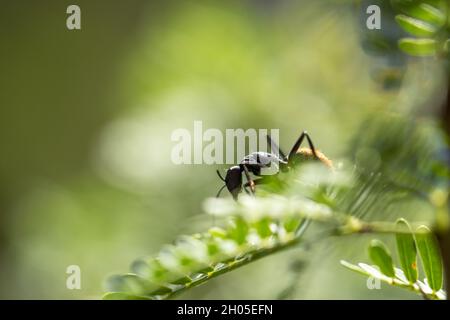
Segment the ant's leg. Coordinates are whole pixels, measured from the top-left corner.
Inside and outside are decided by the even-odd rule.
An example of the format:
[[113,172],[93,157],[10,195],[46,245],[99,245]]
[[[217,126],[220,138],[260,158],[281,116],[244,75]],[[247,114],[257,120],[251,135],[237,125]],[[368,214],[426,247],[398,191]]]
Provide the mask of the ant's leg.
[[291,156],[295,155],[300,146],[306,136],[309,145],[312,151],[313,155],[317,158],[317,155],[313,144],[307,132],[305,131],[302,132],[302,133],[295,143],[290,152],[288,157],[288,161],[293,157]]
[[305,134],[305,135],[307,139],[309,145],[315,158],[318,158],[316,152],[315,148],[310,137],[306,131]]
[[[255,195],[249,191],[248,188],[250,185],[250,183],[248,182],[243,185],[243,189],[244,189],[247,195]],[[257,183],[256,182],[259,180],[254,180],[254,181],[256,186]]]
[[[260,185],[269,184],[273,182],[275,181],[270,178],[268,177],[264,177],[254,180],[254,184],[255,186]],[[283,188],[287,186],[286,182],[285,182],[278,180],[274,180],[278,182],[274,182],[279,184]],[[246,191],[247,189],[250,185],[250,183],[248,182],[243,185],[243,187]]]
[[247,183],[249,184],[252,195],[253,194],[255,193],[255,183],[251,177],[248,169],[246,165],[242,165],[242,166],[248,182]]
[[[261,185],[269,183],[269,180],[263,179],[265,178],[261,178],[253,181],[255,186],[257,185]],[[246,188],[250,186],[250,183],[248,182],[244,184],[244,188]]]
[[273,140],[270,135],[266,135],[267,141],[268,143],[271,147],[271,152],[275,152],[273,151],[276,150],[277,157],[279,154],[283,160],[286,161],[287,161],[286,155],[284,153],[281,149]]
[[226,186],[227,185],[225,185],[221,187],[216,195],[216,197],[217,199],[220,195],[222,191]]
[[302,133],[293,146],[288,156],[288,161],[290,161],[291,160],[293,155],[295,155],[299,147],[303,141],[305,137],[305,132],[302,132]]
[[222,176],[219,170],[216,170],[216,172],[220,179],[221,180],[224,182],[225,182],[225,180]]
[[[262,185],[267,184],[271,182],[271,180],[263,177],[264,178],[258,178],[260,179],[253,180],[255,186],[258,185]],[[250,187],[250,182],[248,182],[243,185],[244,190],[249,194],[248,189],[246,188]]]

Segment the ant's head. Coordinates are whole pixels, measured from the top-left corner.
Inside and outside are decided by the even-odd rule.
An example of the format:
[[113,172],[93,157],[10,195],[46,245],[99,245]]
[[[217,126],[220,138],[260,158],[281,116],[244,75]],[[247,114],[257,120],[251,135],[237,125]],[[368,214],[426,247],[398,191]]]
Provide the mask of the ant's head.
[[286,172],[289,170],[288,163],[282,156],[276,154],[264,152],[256,152],[243,159],[247,159],[251,162],[249,163],[258,165],[262,169],[268,169],[271,173],[265,173],[268,175],[276,174],[280,169],[282,172]]
[[[222,178],[219,171],[217,171],[217,173],[222,181],[224,181],[227,188],[229,192],[230,192],[234,199],[237,199],[239,193],[241,192],[242,188],[242,172],[239,166],[233,166],[227,170],[225,178]],[[223,188],[219,191],[218,196],[220,195],[220,192]]]

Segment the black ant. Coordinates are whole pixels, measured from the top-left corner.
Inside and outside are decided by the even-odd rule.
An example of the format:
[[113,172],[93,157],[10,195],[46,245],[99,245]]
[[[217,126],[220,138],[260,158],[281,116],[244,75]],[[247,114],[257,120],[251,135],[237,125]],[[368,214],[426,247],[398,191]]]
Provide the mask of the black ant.
[[[332,169],[332,162],[323,154],[315,148],[310,137],[306,131],[303,131],[287,156],[283,152],[271,138],[268,134],[266,137],[268,142],[271,146],[271,151],[276,150],[276,154],[264,152],[254,152],[246,156],[239,164],[228,169],[224,179],[218,170],[216,171],[219,177],[225,184],[216,195],[219,197],[222,190],[226,187],[236,201],[243,187],[246,192],[249,193],[247,188],[250,188],[251,194],[255,195],[255,186],[266,183],[270,180],[263,178],[253,180],[250,175],[251,172],[256,176],[261,176],[261,169],[268,168],[272,165],[277,166],[282,172],[286,172],[290,169],[296,166],[300,159],[314,159],[319,160]],[[310,148],[299,148],[305,138],[306,138]],[[243,172],[246,177],[247,181],[243,186],[242,177]]]

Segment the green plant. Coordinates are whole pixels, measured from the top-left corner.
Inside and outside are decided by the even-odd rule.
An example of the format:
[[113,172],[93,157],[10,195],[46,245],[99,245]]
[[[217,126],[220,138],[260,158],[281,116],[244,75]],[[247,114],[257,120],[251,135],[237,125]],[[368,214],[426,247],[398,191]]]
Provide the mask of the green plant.
[[[400,220],[396,223],[389,222],[389,215],[401,209],[404,204],[413,199],[427,203],[436,215],[447,216],[449,170],[445,161],[438,156],[445,144],[434,127],[413,120],[390,115],[383,115],[363,124],[350,145],[352,157],[347,161],[356,165],[339,167],[332,172],[320,164],[301,165],[288,179],[288,187],[281,188],[278,184],[258,189],[257,197],[242,196],[237,203],[231,199],[208,199],[204,206],[205,211],[218,219],[218,227],[214,227],[203,233],[180,237],[173,245],[167,245],[155,256],[138,260],[132,264],[131,273],[113,276],[108,281],[106,299],[163,299],[172,298],[211,279],[278,252],[306,244],[313,245],[316,238],[304,238],[305,231],[311,223],[324,226],[317,238],[367,233],[396,234],[403,277],[398,268],[394,269],[391,256],[385,246],[378,241],[371,243],[370,256],[380,268],[381,272],[367,265],[353,266],[344,262],[350,268],[398,286],[402,286],[421,293],[428,298],[442,298],[442,271],[435,262],[440,259],[439,250],[431,239],[431,233],[422,226],[414,222],[414,238],[405,220]],[[414,268],[416,246],[419,250],[427,280],[421,283]],[[383,219],[378,222],[372,218]]]
[[[376,267],[361,263],[355,265],[342,261],[345,267],[387,283],[414,291],[429,299],[444,299],[446,295],[443,289],[445,283],[448,289],[450,274],[450,262],[445,237],[449,230],[449,169],[442,151],[448,148],[443,134],[435,123],[394,114],[382,114],[363,123],[349,144],[346,161],[352,165],[338,169],[331,173],[318,166],[302,167],[288,179],[293,182],[287,189],[273,184],[259,191],[256,198],[242,197],[237,203],[231,200],[208,199],[205,205],[205,212],[222,218],[222,227],[215,227],[203,233],[182,237],[173,245],[166,246],[157,255],[134,262],[130,274],[112,276],[108,281],[106,299],[165,299],[173,297],[223,274],[275,253],[315,242],[303,237],[310,223],[325,225],[325,230],[321,237],[342,236],[366,233],[384,233],[396,235],[398,256],[401,268],[395,267],[392,256],[385,244],[378,240],[373,240],[369,247],[369,255]],[[413,56],[426,56],[447,57],[449,52],[447,3],[443,1],[420,1],[394,0],[390,3],[399,12],[395,19],[399,26],[415,38],[401,38],[398,43],[400,49]],[[403,218],[392,224],[389,219],[408,200],[427,202],[434,216],[428,227],[422,224],[412,223],[413,229]],[[419,280],[419,269],[417,265],[417,251],[426,277],[424,281]]]
[[206,233],[180,237],[175,245],[165,246],[156,257],[138,260],[131,267],[133,273],[111,277],[108,282],[108,288],[112,293],[105,295],[105,299],[128,298],[155,299],[164,299],[173,297],[188,289],[199,285],[213,278],[271,254],[295,246],[300,242],[301,236],[306,229],[310,219],[322,219],[330,213],[326,207],[309,202],[304,199],[290,199],[276,197],[269,199],[259,199],[244,197],[237,203],[231,200],[209,199],[206,203],[206,209],[210,214],[226,215],[226,226],[222,228],[215,227],[210,229]]
[[[343,260],[340,262],[343,266],[353,271],[389,284],[389,285],[411,290],[421,295],[427,299],[436,299],[441,300],[446,298],[446,294],[443,289],[443,270],[440,252],[436,239],[429,229],[425,226],[420,226],[414,233],[411,229],[408,223],[403,219],[399,219],[396,224],[400,232],[395,234],[396,238],[398,258],[400,262],[401,268],[395,267],[389,250],[384,243],[379,240],[375,239],[371,241],[368,250],[369,255],[375,266],[362,263],[355,265]],[[425,275],[424,281],[419,281],[419,268],[417,264],[417,251],[419,253]]]
[[406,37],[399,40],[399,45],[400,49],[409,54],[415,56],[447,56],[449,52],[450,39],[448,39],[448,6],[447,1],[434,0],[426,1],[412,1],[398,0],[392,2],[394,7],[402,13],[397,14],[395,18],[399,26],[405,31],[414,37]]

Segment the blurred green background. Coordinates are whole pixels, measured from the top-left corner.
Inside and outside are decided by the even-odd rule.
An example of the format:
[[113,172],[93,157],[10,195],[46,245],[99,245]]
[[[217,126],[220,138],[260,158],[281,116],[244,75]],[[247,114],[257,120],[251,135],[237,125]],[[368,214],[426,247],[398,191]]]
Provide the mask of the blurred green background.
[[[99,299],[104,291],[103,283],[108,275],[126,271],[135,258],[153,253],[180,234],[202,230],[211,224],[211,218],[201,214],[202,199],[214,195],[221,185],[214,171],[219,166],[197,165],[174,166],[170,159],[172,131],[178,128],[193,129],[193,120],[202,120],[205,128],[279,128],[281,144],[286,150],[303,130],[308,130],[319,148],[334,160],[346,155],[346,145],[363,119],[374,112],[393,109],[432,115],[434,111],[424,102],[440,100],[442,68],[432,59],[411,63],[396,56],[392,59],[369,55],[363,50],[362,31],[366,26],[359,6],[351,1],[143,1],[75,1],[81,8],[82,30],[70,31],[66,28],[66,7],[74,1],[1,1],[0,17],[0,299]],[[340,258],[368,260],[364,253],[369,237],[321,241],[308,252],[294,251],[277,255],[245,267],[189,292],[184,298],[271,299],[292,283],[296,289],[291,298],[370,298],[415,298],[411,294],[383,286],[381,290],[368,290],[364,279],[339,267]],[[73,264],[81,266],[82,290],[67,290],[66,285],[66,267]],[[293,258],[301,258],[305,270],[298,276],[290,272]]]

